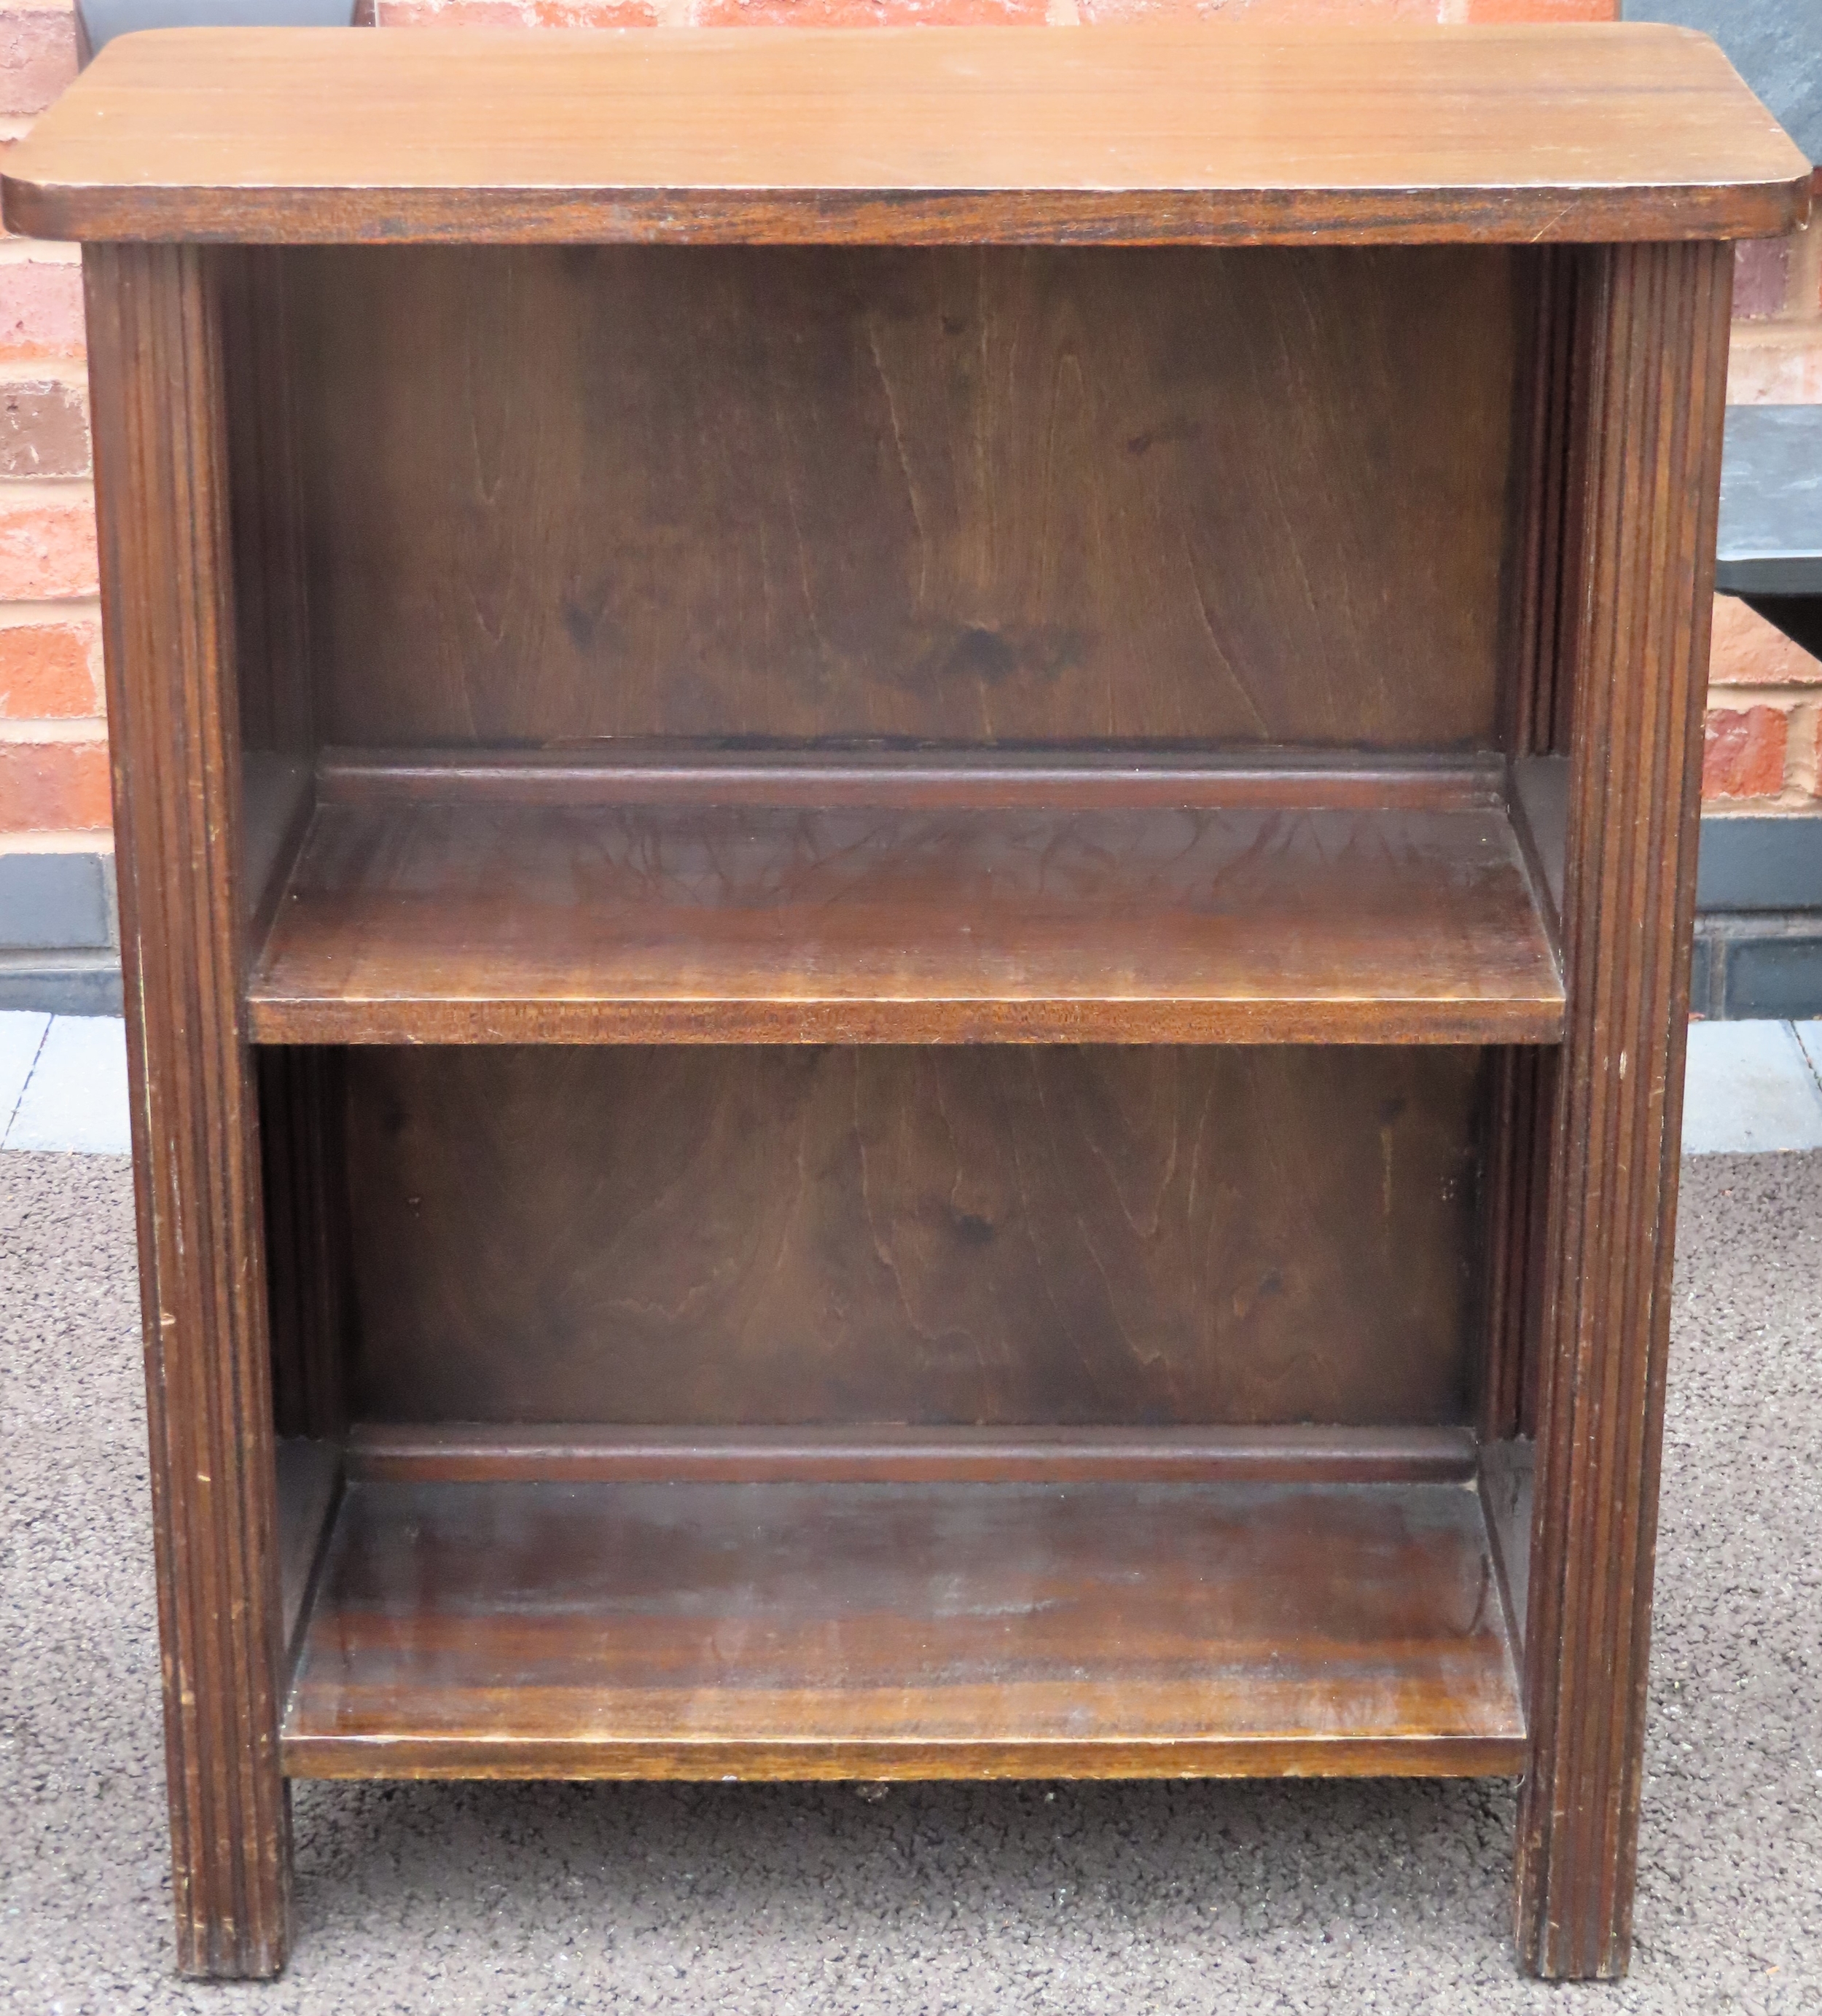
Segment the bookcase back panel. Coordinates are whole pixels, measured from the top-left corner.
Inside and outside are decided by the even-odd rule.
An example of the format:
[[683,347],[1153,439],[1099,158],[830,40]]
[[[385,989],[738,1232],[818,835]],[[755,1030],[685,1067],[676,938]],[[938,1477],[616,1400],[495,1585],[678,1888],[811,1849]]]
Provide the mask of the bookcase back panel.
[[377,1420],[668,1424],[1447,1424],[1466,1419],[1486,1051],[1444,1048],[354,1048],[346,1053],[350,1233],[356,1317],[351,1398],[355,1417]]
[[1136,742],[1453,747],[1493,743],[1523,254],[1493,248],[1253,250],[380,247],[291,250],[286,258],[320,732],[352,745],[506,743],[646,736],[755,741]]

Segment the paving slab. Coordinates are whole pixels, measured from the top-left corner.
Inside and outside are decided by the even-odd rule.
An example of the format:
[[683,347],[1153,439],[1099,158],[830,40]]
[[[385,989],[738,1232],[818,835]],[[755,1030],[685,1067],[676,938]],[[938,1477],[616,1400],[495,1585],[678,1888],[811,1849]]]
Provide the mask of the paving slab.
[[58,1017],[51,1019],[31,1074],[5,1136],[4,1147],[9,1150],[123,1154],[131,1152],[124,1020],[113,1017]]
[[[1683,1150],[1691,1154],[1797,1151],[1822,1148],[1822,1024],[1766,1021],[1698,1023],[1691,1026],[1684,1118]],[[50,1017],[35,1013],[0,1013],[0,1144],[13,1150],[124,1154],[130,1151],[123,1023],[116,1017]]]
[[1791,1024],[1780,1021],[1699,1022],[1691,1026],[1684,1103],[1683,1146],[1685,1154],[1804,1152],[1822,1148],[1822,1085]]
[[31,1073],[52,1017],[41,1012],[0,1010],[0,1142],[3,1142]]
[[1819,1083],[1822,1083],[1822,1021],[1803,1021],[1793,1024],[1793,1031]]

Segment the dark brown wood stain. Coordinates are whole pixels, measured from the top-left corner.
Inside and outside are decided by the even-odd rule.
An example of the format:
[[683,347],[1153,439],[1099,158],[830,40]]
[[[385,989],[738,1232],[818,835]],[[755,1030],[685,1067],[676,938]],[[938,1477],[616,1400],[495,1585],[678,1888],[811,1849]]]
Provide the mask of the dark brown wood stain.
[[300,255],[293,278],[311,552],[312,628],[328,740],[367,746],[626,738],[1302,743],[1401,748],[1491,746],[1517,322],[1513,256],[1499,250],[1261,252],[661,249],[330,250]]
[[1039,802],[985,779],[970,791],[964,763],[938,779],[926,771],[808,769],[781,790],[777,771],[674,771],[654,802],[643,772],[603,769],[590,801],[538,802],[549,772],[502,770],[484,797],[457,777],[441,796],[428,768],[411,772],[412,788],[321,805],[249,983],[252,1032],[267,1041],[862,1041],[1554,1040],[1562,1016],[1557,959],[1507,804],[1484,778],[1419,772],[1374,800],[1327,769],[1244,778],[1237,789],[1219,772],[1051,773]]
[[357,1419],[585,1422],[1448,1422],[1465,1420],[1483,1053],[1467,1049],[1074,1048],[613,1048],[350,1050],[348,1151],[359,1341],[351,1396]]
[[351,1484],[344,1497],[286,1716],[285,1764],[294,1775],[660,1777],[907,1777],[1514,1771],[1525,1755],[1518,1678],[1477,1494],[1471,1483],[1148,1485],[590,1483]]

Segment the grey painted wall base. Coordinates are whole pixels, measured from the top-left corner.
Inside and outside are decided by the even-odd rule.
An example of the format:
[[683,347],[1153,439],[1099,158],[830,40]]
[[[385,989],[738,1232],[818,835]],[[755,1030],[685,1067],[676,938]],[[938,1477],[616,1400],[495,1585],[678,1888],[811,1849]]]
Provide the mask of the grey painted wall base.
[[1691,1012],[1714,1020],[1774,1019],[1807,1020],[1822,1017],[1822,814],[1708,816],[1702,820]]
[[1822,813],[1795,813],[1778,815],[1707,815],[1701,822],[1697,905],[1699,913],[1822,911]]
[[19,950],[101,949],[117,942],[112,854],[95,851],[0,854],[0,952]]
[[1691,998],[1691,1013],[1710,1020],[1813,1020],[1822,1018],[1822,910],[1781,913],[1763,912],[1711,913],[1698,916]]
[[118,955],[111,950],[103,952],[28,956],[0,953],[0,1010],[34,1010],[42,1013],[87,1015],[121,1013],[124,992]]
[[121,1013],[122,992],[117,937],[113,862],[110,851],[96,851],[0,854],[0,1009],[87,1014]]

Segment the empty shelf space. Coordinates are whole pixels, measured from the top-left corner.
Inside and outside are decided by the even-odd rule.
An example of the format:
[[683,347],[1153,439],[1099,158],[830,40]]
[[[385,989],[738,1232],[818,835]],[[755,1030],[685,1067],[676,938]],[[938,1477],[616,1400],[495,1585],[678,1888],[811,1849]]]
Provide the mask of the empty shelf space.
[[325,771],[315,813],[250,981],[254,1037],[270,1042],[625,1041],[1555,1042],[1564,999],[1557,960],[1502,790],[1489,770],[1017,769],[630,768],[379,764]]
[[283,1769],[301,1777],[776,1777],[1516,1773],[1526,1761],[1518,1668],[1472,1477],[1340,1455],[1326,1476],[1318,1452],[1290,1448],[1277,1471],[1251,1445],[1191,1481],[1194,1451],[1126,1463],[1117,1447],[1025,1462],[1024,1481],[978,1481],[967,1461],[887,1456],[879,1481],[843,1447],[793,1477],[764,1455],[744,1481],[736,1460],[688,1460],[670,1481],[650,1481],[661,1436],[617,1461],[598,1448],[542,1453],[554,1474],[524,1474],[491,1449],[456,1449],[452,1477],[407,1449],[353,1469],[320,1568],[283,1728]]

